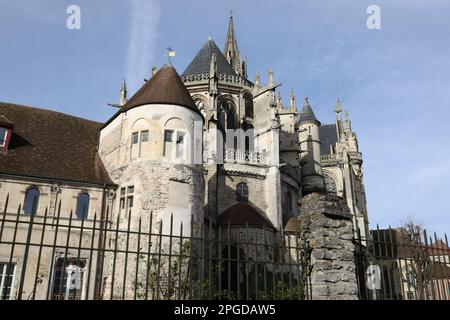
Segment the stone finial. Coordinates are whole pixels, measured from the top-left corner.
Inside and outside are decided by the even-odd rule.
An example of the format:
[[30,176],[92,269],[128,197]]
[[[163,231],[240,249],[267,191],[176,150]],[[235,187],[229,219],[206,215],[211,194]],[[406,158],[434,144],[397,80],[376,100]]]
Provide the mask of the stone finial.
[[297,110],[296,99],[295,95],[293,91],[291,91],[290,101],[290,105],[291,111],[295,112]]
[[272,67],[269,70],[269,86],[275,85],[274,84],[274,73]]
[[126,104],[127,100],[127,90],[125,78],[122,83],[122,85],[120,93],[120,103],[119,101],[120,106],[124,106]]
[[255,84],[256,86],[260,86],[260,76],[258,71],[257,70],[255,77]]
[[152,69],[152,77],[156,75],[155,74],[158,72],[158,68],[155,66],[153,66]]
[[281,110],[282,108],[283,110],[283,106],[281,93],[282,92],[278,91],[277,100],[277,108]]
[[338,114],[342,113],[342,107],[339,97],[336,104],[336,106],[335,113]]

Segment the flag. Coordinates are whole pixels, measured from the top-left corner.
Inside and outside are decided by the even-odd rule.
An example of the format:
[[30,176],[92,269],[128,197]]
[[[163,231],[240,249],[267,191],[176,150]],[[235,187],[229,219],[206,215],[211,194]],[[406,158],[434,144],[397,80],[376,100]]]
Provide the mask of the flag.
[[169,47],[168,49],[167,47],[168,52],[168,56],[170,57],[174,57],[176,56],[176,52]]

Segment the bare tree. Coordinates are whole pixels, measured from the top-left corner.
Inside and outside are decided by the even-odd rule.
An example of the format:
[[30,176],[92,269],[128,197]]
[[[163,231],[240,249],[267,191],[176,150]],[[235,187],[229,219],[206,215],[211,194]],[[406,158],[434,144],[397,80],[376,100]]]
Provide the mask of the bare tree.
[[399,253],[400,258],[404,260],[401,264],[401,272],[402,280],[407,283],[408,287],[414,289],[417,299],[424,300],[427,295],[427,285],[430,280],[430,275],[428,274],[430,270],[430,256],[428,248],[424,241],[423,237],[425,229],[423,224],[411,218],[407,218],[403,223],[398,233]]

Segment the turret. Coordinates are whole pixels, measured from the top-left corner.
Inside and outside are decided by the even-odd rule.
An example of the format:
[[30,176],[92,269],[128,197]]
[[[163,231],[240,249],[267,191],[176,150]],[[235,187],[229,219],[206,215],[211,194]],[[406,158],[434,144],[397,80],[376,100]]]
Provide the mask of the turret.
[[303,194],[305,195],[314,192],[322,192],[325,190],[321,163],[321,157],[320,148],[321,144],[319,134],[319,128],[321,124],[317,119],[307,98],[305,98],[305,102],[302,110],[299,116],[298,126],[299,130],[299,141],[301,153],[301,170],[303,185]]

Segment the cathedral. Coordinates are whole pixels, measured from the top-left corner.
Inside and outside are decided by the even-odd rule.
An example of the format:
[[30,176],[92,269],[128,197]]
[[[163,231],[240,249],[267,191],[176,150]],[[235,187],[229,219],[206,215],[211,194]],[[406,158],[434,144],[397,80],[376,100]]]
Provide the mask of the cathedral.
[[345,200],[352,214],[354,230],[366,238],[369,232],[362,166],[363,161],[348,113],[344,111],[338,99],[335,109],[336,122],[323,125],[315,115],[314,108],[306,97],[301,106],[293,92],[287,104],[283,102],[273,70],[268,70],[268,83],[262,83],[259,74],[251,81],[247,72],[247,63],[241,59],[233,20],[231,16],[223,52],[211,36],[180,75],[170,63],[158,69],[154,66],[151,76],[136,93],[128,98],[126,83],[122,85],[117,112],[103,124],[47,110],[8,103],[0,103],[0,211],[8,204],[8,211],[29,215],[40,214],[47,207],[49,215],[55,216],[60,202],[63,212],[73,212],[77,220],[92,220],[95,214],[107,214],[112,224],[147,223],[149,211],[168,229],[171,219],[178,224],[182,222],[187,231],[192,222],[206,229],[225,229],[260,228],[282,235],[295,229],[297,218],[302,215],[302,198],[311,193],[330,193]]

